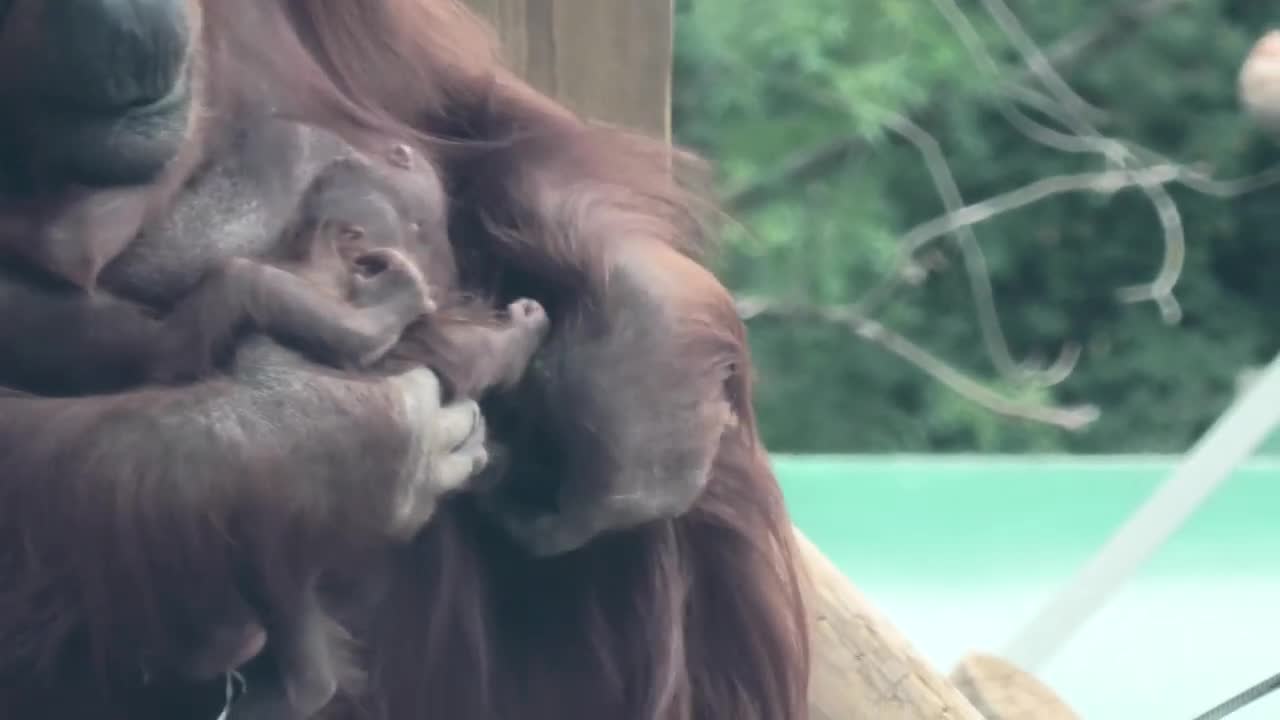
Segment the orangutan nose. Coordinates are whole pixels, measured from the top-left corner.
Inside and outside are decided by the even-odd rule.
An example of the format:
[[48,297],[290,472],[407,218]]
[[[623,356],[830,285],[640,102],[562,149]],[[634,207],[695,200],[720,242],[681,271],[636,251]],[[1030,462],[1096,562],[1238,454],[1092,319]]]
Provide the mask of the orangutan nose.
[[101,113],[154,106],[177,92],[192,41],[186,0],[28,0],[42,6],[34,13],[32,30],[38,37],[34,67],[29,68],[34,93],[67,109]]

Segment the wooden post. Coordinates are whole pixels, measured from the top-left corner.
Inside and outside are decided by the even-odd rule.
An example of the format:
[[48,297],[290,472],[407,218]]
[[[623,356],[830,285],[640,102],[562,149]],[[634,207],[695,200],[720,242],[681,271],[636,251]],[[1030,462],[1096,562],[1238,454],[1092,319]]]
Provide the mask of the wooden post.
[[931,667],[885,617],[880,614],[826,556],[797,530],[796,538],[810,583],[806,595],[810,617],[813,654],[809,695],[811,720],[985,720],[968,699]]
[[[673,25],[673,0],[468,0],[469,4],[495,24],[510,66],[542,91],[552,95],[585,117],[669,138]],[[929,665],[816,547],[796,532],[811,584],[808,595],[815,648],[810,694],[811,720],[984,720],[968,700]]]
[[468,4],[492,22],[498,32],[508,64],[527,81],[584,116],[661,137],[670,136],[670,105],[673,47],[673,0],[467,0]]
[[971,653],[960,661],[950,674],[950,678],[957,688],[969,699],[988,720],[1080,720],[1079,716],[1049,688],[1033,676],[1010,663],[995,656],[979,653]]

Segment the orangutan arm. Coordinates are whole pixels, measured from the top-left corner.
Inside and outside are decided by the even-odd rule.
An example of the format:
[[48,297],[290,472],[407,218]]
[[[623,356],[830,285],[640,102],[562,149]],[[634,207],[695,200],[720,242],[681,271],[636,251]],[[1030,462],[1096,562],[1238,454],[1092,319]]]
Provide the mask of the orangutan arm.
[[412,534],[422,521],[416,490],[424,483],[442,484],[470,477],[484,458],[482,428],[473,402],[440,409],[438,380],[424,369],[387,379],[356,380],[306,369],[294,360],[278,361],[265,343],[250,348],[234,379],[177,388],[150,389],[108,396],[50,399],[8,391],[0,394],[0,523],[0,578],[0,642],[13,650],[3,660],[27,668],[61,648],[82,630],[113,665],[129,669],[146,656],[163,663],[194,622],[209,617],[205,599],[222,597],[260,553],[287,553],[286,546],[324,539],[311,550],[382,543]]
[[554,555],[577,549],[602,533],[635,527],[651,521],[676,517],[690,509],[703,492],[724,433],[736,417],[734,388],[743,381],[746,364],[733,306],[700,266],[665,245],[637,241],[619,243],[607,260],[607,274],[598,302],[570,311],[536,362],[533,380],[548,434],[540,440],[562,455],[556,512],[528,517],[504,512],[504,524],[525,548],[537,555]]
[[[701,237],[687,198],[677,188],[671,169],[675,156],[661,144],[612,131],[586,127],[519,86],[511,85],[495,100],[491,131],[499,135],[506,123],[526,129],[528,134],[485,162],[453,172],[468,179],[461,197],[487,239],[485,264],[503,268],[496,282],[498,295],[528,295],[546,304],[554,329],[522,388],[523,411],[533,419],[540,476],[562,478],[555,514],[529,519],[505,517],[505,523],[527,549],[544,556],[577,549],[600,533],[682,514],[700,497],[724,430],[739,413],[748,366],[744,331],[728,292],[692,258]],[[522,459],[511,463],[515,474],[530,466]]]

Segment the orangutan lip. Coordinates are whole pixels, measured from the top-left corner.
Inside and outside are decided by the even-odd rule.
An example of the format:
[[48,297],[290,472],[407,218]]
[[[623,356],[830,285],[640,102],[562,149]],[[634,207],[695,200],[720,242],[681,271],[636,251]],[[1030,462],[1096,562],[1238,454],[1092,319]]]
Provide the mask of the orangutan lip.
[[52,213],[56,213],[89,196],[111,189],[72,181],[63,181],[38,187],[32,186],[17,191],[0,182],[0,217],[11,218],[26,218],[35,223]]
[[183,72],[165,95],[153,101],[146,101],[120,107],[104,107],[62,98],[36,97],[41,114],[84,122],[100,123],[104,125],[133,121],[168,115],[180,109],[190,100],[190,72]]
[[36,222],[44,215],[47,208],[54,207],[62,203],[72,191],[68,189],[60,189],[55,191],[36,193],[25,193],[17,194],[0,191],[0,227],[4,227],[6,222],[11,226],[16,222]]
[[184,143],[193,107],[194,84],[188,71],[167,96],[153,103],[109,112],[63,103],[38,103],[20,118],[23,145],[28,154],[25,158],[28,190],[57,189],[70,182],[94,188],[115,188],[142,185],[152,182],[178,153]]
[[7,242],[18,248],[24,243],[38,242],[42,239],[51,219],[96,195],[100,195],[108,190],[80,184],[67,184],[31,193],[14,195],[0,191],[0,247]]
[[61,209],[69,206],[83,195],[84,189],[77,187],[67,187],[61,189],[33,194],[11,195],[0,192],[0,245],[8,245],[19,250],[26,245],[39,241],[51,215]]

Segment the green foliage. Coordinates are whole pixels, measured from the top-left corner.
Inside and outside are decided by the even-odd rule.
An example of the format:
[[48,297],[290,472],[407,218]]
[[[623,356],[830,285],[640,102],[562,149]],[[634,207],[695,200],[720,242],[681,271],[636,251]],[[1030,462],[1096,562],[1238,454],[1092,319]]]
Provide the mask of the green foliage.
[[[1153,304],[1120,304],[1115,290],[1152,279],[1161,261],[1164,242],[1154,210],[1141,193],[1059,195],[974,227],[987,261],[1001,320],[1014,357],[1052,360],[1066,341],[1084,348],[1077,370],[1062,384],[1043,390],[1000,378],[982,341],[969,282],[955,242],[942,237],[917,256],[928,281],[899,288],[876,318],[952,365],[1011,397],[1062,404],[1097,403],[1103,416],[1079,434],[1000,417],[965,399],[891,353],[834,326],[762,317],[750,323],[759,376],[758,405],[769,447],[781,451],[1180,451],[1198,436],[1232,399],[1240,370],[1267,362],[1280,347],[1280,328],[1267,311],[1280,305],[1280,243],[1270,242],[1280,224],[1280,186],[1235,199],[1214,198],[1173,187],[1187,231],[1187,264],[1176,293],[1186,315],[1180,325],[1165,326]],[[674,113],[677,139],[715,160],[726,195],[776,175],[800,156],[839,139],[857,140],[860,148],[773,188],[727,229],[721,275],[739,292],[819,304],[854,303],[895,268],[898,240],[908,229],[945,211],[919,150],[885,132],[894,117],[911,116],[938,141],[967,203],[975,202],[1053,175],[1104,170],[1097,156],[1064,153],[1030,141],[996,111],[1005,79],[1019,76],[1021,64],[1013,46],[977,2],[956,2],[997,64],[998,73],[974,57],[936,2],[916,0],[688,0],[678,3]],[[1280,150],[1256,134],[1238,109],[1234,79],[1246,51],[1269,24],[1280,23],[1280,8],[1248,0],[1191,1],[1063,70],[1068,82],[1101,113],[1098,130],[1224,177],[1247,175],[1280,161]],[[1027,0],[1011,5],[1034,39],[1044,47],[1107,16],[1112,4]],[[1023,106],[1028,114],[1056,129],[1055,121]]]

